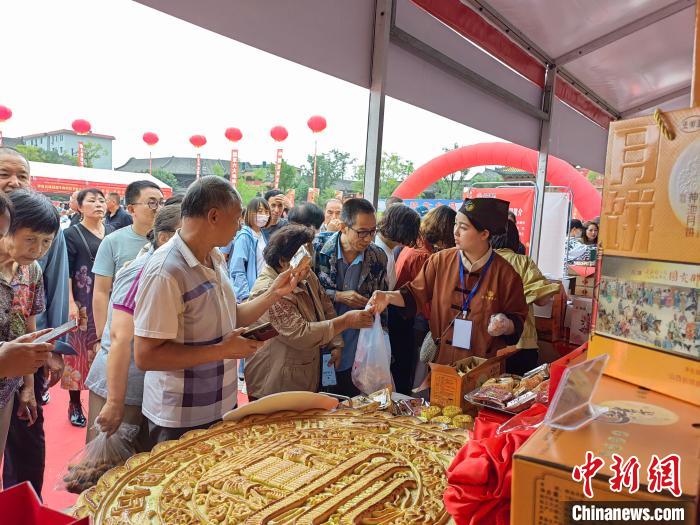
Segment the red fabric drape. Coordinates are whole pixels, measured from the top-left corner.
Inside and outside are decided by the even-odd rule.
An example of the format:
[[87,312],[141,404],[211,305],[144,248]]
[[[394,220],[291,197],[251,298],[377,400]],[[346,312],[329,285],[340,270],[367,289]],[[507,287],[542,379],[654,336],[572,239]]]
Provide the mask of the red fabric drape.
[[[534,428],[513,431],[499,435],[495,434],[500,422],[500,416],[494,418],[494,413],[484,412],[475,421],[474,439],[470,440],[460,451],[448,469],[448,487],[444,495],[445,506],[457,525],[509,525],[512,469],[512,459],[515,452],[529,437],[535,430]],[[543,405],[537,404],[515,417],[525,420],[541,420],[548,409]]]

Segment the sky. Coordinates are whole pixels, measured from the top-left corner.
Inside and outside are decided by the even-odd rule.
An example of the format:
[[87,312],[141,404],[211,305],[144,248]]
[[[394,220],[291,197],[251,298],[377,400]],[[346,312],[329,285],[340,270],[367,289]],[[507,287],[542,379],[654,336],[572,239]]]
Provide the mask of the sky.
[[[128,0],[2,0],[3,21],[0,36],[5,52],[12,52],[12,59],[5,58],[5,75],[0,87],[0,103],[11,108],[14,116],[2,126],[3,135],[11,137],[65,128],[77,117],[91,121],[93,132],[114,135],[113,163],[116,168],[132,157],[148,157],[148,148],[140,138],[146,130],[159,134],[160,142],[152,149],[153,157],[195,155],[188,139],[192,134],[204,134],[209,142],[200,150],[203,157],[229,159],[231,146],[223,134],[228,126],[240,127],[244,138],[238,145],[242,162],[274,161],[276,144],[269,136],[269,129],[277,124],[286,126],[290,137],[283,143],[285,160],[299,167],[313,151],[313,135],[305,122],[315,113],[325,116],[329,127],[317,137],[319,153],[335,148],[346,151],[363,164],[366,134],[368,93],[365,89],[256,49]],[[383,150],[413,161],[416,167],[442,153],[442,147],[457,143],[461,145],[502,140],[389,97],[386,101]]]

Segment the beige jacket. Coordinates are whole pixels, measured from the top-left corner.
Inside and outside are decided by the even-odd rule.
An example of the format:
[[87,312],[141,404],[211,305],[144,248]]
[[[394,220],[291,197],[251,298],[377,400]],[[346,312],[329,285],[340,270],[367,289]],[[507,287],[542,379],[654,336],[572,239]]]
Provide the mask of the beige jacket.
[[[315,274],[310,273],[307,281],[300,283],[295,290],[270,308],[259,322],[269,321],[278,332],[278,336],[268,341],[252,358],[246,359],[245,368],[245,377],[248,395],[257,398],[283,391],[318,391],[320,382],[320,351],[323,346],[332,349],[343,347],[343,340],[341,335],[334,336],[334,330],[330,320],[337,316],[332,303],[321,286]],[[279,273],[266,264],[257,279],[250,295],[249,301],[267,291]]]

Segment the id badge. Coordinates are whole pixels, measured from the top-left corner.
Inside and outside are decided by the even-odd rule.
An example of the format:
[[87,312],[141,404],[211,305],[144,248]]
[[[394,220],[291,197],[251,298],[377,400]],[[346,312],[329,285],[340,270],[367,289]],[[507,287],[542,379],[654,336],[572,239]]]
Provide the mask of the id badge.
[[472,321],[464,318],[462,316],[458,316],[454,322],[452,345],[463,349],[470,350],[471,346]]
[[329,366],[329,362],[332,357],[330,353],[322,354],[322,386],[333,386],[337,385],[336,375],[335,370],[335,366]]

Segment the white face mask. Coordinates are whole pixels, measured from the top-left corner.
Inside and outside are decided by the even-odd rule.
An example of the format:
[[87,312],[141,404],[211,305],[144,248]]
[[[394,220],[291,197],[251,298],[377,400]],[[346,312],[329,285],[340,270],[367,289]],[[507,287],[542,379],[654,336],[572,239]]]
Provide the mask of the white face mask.
[[264,227],[267,223],[269,219],[269,215],[257,214],[256,217],[255,221],[257,226],[261,228]]

